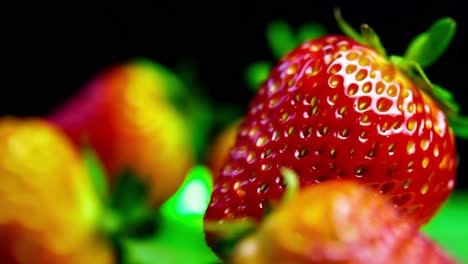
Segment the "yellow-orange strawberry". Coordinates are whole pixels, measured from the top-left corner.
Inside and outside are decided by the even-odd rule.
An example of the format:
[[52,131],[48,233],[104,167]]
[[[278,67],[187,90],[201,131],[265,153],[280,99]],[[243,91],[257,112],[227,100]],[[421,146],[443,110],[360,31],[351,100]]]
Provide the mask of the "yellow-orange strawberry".
[[102,238],[98,233],[97,227],[101,209],[83,162],[70,140],[58,129],[42,119],[32,118],[2,117],[0,121],[0,263],[23,264],[36,263],[40,264],[63,263],[85,263],[110,264],[115,262],[112,249]]
[[269,263],[288,264],[324,263],[331,264],[360,264],[375,263],[386,264],[409,263],[416,264],[421,263],[457,263],[435,243],[418,231],[417,225],[409,219],[403,217],[397,209],[380,195],[361,184],[348,180],[343,181],[333,180],[322,184],[307,187],[273,211],[261,224],[258,231],[246,237],[238,243],[231,258],[233,264],[265,264]]
[[182,182],[194,161],[191,143],[191,133],[180,111],[176,108],[177,94],[181,86],[180,82],[176,76],[158,64],[145,60],[136,60],[107,68],[99,74],[72,98],[49,116],[49,120],[60,127],[80,146],[91,144],[102,161],[112,181],[123,171],[127,169],[134,173],[147,183],[151,188],[151,199],[154,204],[160,204],[175,192]]

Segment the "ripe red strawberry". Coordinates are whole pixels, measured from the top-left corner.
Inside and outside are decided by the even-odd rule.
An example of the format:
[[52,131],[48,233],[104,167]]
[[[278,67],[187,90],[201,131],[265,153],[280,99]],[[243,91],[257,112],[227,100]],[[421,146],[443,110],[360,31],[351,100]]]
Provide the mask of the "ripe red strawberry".
[[[205,214],[205,221],[222,221],[228,219],[252,218],[258,220],[262,218],[269,203],[281,197],[285,187],[279,172],[280,167],[289,167],[299,175],[301,187],[333,179],[351,179],[373,187],[420,225],[425,223],[432,217],[454,188],[456,169],[456,164],[454,135],[445,111],[446,105],[437,103],[426,77],[411,71],[418,64],[388,59],[377,46],[371,46],[342,35],[328,35],[321,38],[305,42],[284,57],[271,72],[252,101],[237,136],[236,142],[215,184],[210,203]],[[211,244],[213,233],[207,232],[207,241]]]
[[152,202],[159,205],[174,193],[180,185],[194,161],[194,156],[186,121],[171,99],[176,96],[181,85],[179,80],[172,73],[155,63],[144,60],[137,60],[107,68],[82,88],[77,95],[57,109],[48,119],[67,133],[79,147],[89,144],[94,148],[102,161],[112,182],[123,170],[128,169],[150,185]]
[[318,185],[307,187],[273,211],[258,228],[255,232],[241,239],[230,256],[233,264],[256,264],[279,263],[297,264],[308,263],[330,263],[353,264],[380,263],[384,264],[399,263],[457,263],[442,248],[419,231],[417,225],[402,217],[396,209],[379,195],[365,187],[353,181],[342,181],[334,180]]
[[206,163],[212,172],[214,177],[218,176],[223,164],[229,153],[230,149],[234,144],[235,140],[241,120],[239,119],[233,121],[224,128],[219,133],[211,143],[209,147],[207,152]]

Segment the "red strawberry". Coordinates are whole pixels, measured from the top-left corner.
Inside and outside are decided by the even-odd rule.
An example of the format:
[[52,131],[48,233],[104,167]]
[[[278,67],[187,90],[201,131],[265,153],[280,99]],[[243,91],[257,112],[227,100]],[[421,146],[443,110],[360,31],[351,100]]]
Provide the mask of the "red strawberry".
[[157,64],[143,60],[139,60],[109,67],[90,82],[85,84],[84,89],[49,116],[49,120],[65,131],[79,147],[89,144],[95,149],[99,157],[103,162],[112,181],[124,170],[128,169],[149,184],[151,188],[152,203],[160,204],[173,194],[180,185],[194,161],[190,135],[184,117],[172,101],[173,97],[177,97],[178,90],[181,86],[180,82],[173,74]]
[[[328,35],[319,39],[306,41],[284,57],[271,72],[252,101],[238,133],[235,144],[217,179],[205,217],[205,221],[218,221],[246,218],[261,220],[269,203],[279,199],[286,188],[278,169],[283,166],[293,169],[299,176],[302,187],[333,179],[351,179],[375,188],[396,206],[408,213],[417,224],[422,225],[431,218],[453,190],[455,182],[456,164],[454,135],[445,113],[446,105],[437,103],[426,79],[414,73],[408,65],[417,65],[388,59],[377,45],[370,46],[343,35]],[[213,234],[207,232],[209,245]]]
[[436,244],[419,231],[417,225],[402,217],[393,206],[376,193],[353,181],[341,181],[333,180],[322,184],[307,187],[272,212],[258,228],[255,232],[241,239],[230,256],[233,264],[256,264],[279,263],[297,264],[301,263],[329,263],[352,264],[380,263],[384,264],[399,263],[457,263]]
[[218,176],[223,164],[229,153],[230,149],[234,144],[235,140],[241,120],[236,119],[238,120],[233,121],[224,128],[220,132],[211,143],[209,147],[207,152],[206,163],[212,172],[213,176]]

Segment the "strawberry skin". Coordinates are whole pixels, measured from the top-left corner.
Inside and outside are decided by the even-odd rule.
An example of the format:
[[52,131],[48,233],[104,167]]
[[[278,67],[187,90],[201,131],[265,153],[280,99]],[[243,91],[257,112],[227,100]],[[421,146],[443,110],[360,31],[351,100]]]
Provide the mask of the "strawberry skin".
[[457,263],[436,244],[419,231],[417,225],[405,218],[387,201],[373,191],[354,181],[343,181],[333,180],[319,185],[306,187],[292,198],[269,214],[255,232],[240,241],[237,245],[231,257],[233,264],[256,264],[279,263],[297,264],[301,263],[329,263],[352,264],[380,263],[384,264],[403,263]]
[[98,223],[102,210],[83,163],[73,144],[64,133],[44,120],[34,118],[22,119],[11,117],[1,117],[0,123],[0,262],[13,264],[28,263],[105,263],[110,264],[116,262],[111,247],[98,233]]
[[205,217],[206,221],[219,221],[235,218],[246,218],[261,219],[268,204],[280,198],[285,188],[279,170],[283,166],[293,169],[298,175],[302,187],[333,179],[351,179],[374,188],[413,219],[419,225],[426,223],[436,212],[454,188],[456,168],[454,135],[443,112],[432,98],[419,88],[398,68],[369,47],[358,43],[348,37],[337,35],[329,35],[321,38],[305,42],[284,57],[272,71],[253,99],[237,135],[236,141],[217,179]]
[[86,85],[81,91],[49,116],[49,120],[66,132],[79,147],[89,144],[94,148],[102,161],[109,175],[111,183],[124,169],[129,169],[148,184],[151,188],[151,202],[157,205],[162,203],[175,192],[182,182],[194,159],[186,123],[182,115],[170,101],[170,93],[178,89],[174,76],[155,64],[147,61],[134,61],[107,68]]
[[207,152],[206,163],[212,172],[213,176],[219,176],[219,173],[221,170],[225,160],[227,157],[231,148],[234,144],[241,120],[237,119],[238,120],[233,121],[224,128],[220,132],[211,143]]

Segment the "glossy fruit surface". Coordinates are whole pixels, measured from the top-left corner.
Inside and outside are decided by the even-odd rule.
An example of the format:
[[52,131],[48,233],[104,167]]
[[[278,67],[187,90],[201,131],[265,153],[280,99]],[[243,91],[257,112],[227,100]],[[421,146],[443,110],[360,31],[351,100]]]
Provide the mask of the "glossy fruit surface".
[[95,263],[114,263],[113,253],[110,248],[100,237],[97,231],[97,227],[101,211],[100,206],[80,156],[69,139],[61,131],[44,120],[31,118],[25,119],[10,117],[1,117],[0,122],[0,258],[2,263],[87,263],[91,261]]
[[416,223],[423,224],[432,217],[454,188],[456,165],[454,136],[445,116],[434,100],[421,89],[399,68],[371,48],[344,36],[330,35],[302,44],[282,59],[272,71],[250,104],[249,111],[241,125],[235,144],[215,184],[210,204],[205,215],[206,221],[221,221],[225,219],[252,218],[261,220],[270,201],[279,200],[286,189],[278,169],[284,166],[292,169],[298,174],[302,187],[334,179],[351,179],[376,189],[400,209],[407,212]]
[[207,158],[206,162],[213,174],[213,176],[218,176],[223,166],[225,161],[229,155],[232,146],[234,145],[238,131],[241,121],[240,119],[233,121],[220,131],[218,135],[214,139],[211,143],[207,152]]
[[308,187],[272,212],[258,228],[256,232],[243,239],[237,246],[232,256],[234,264],[242,263],[249,264],[284,263],[292,264],[307,263],[380,263],[384,264],[397,263],[456,263],[456,261],[446,254],[439,246],[419,232],[417,226],[401,216],[393,206],[376,193],[353,181],[341,181],[333,180],[322,184]]

